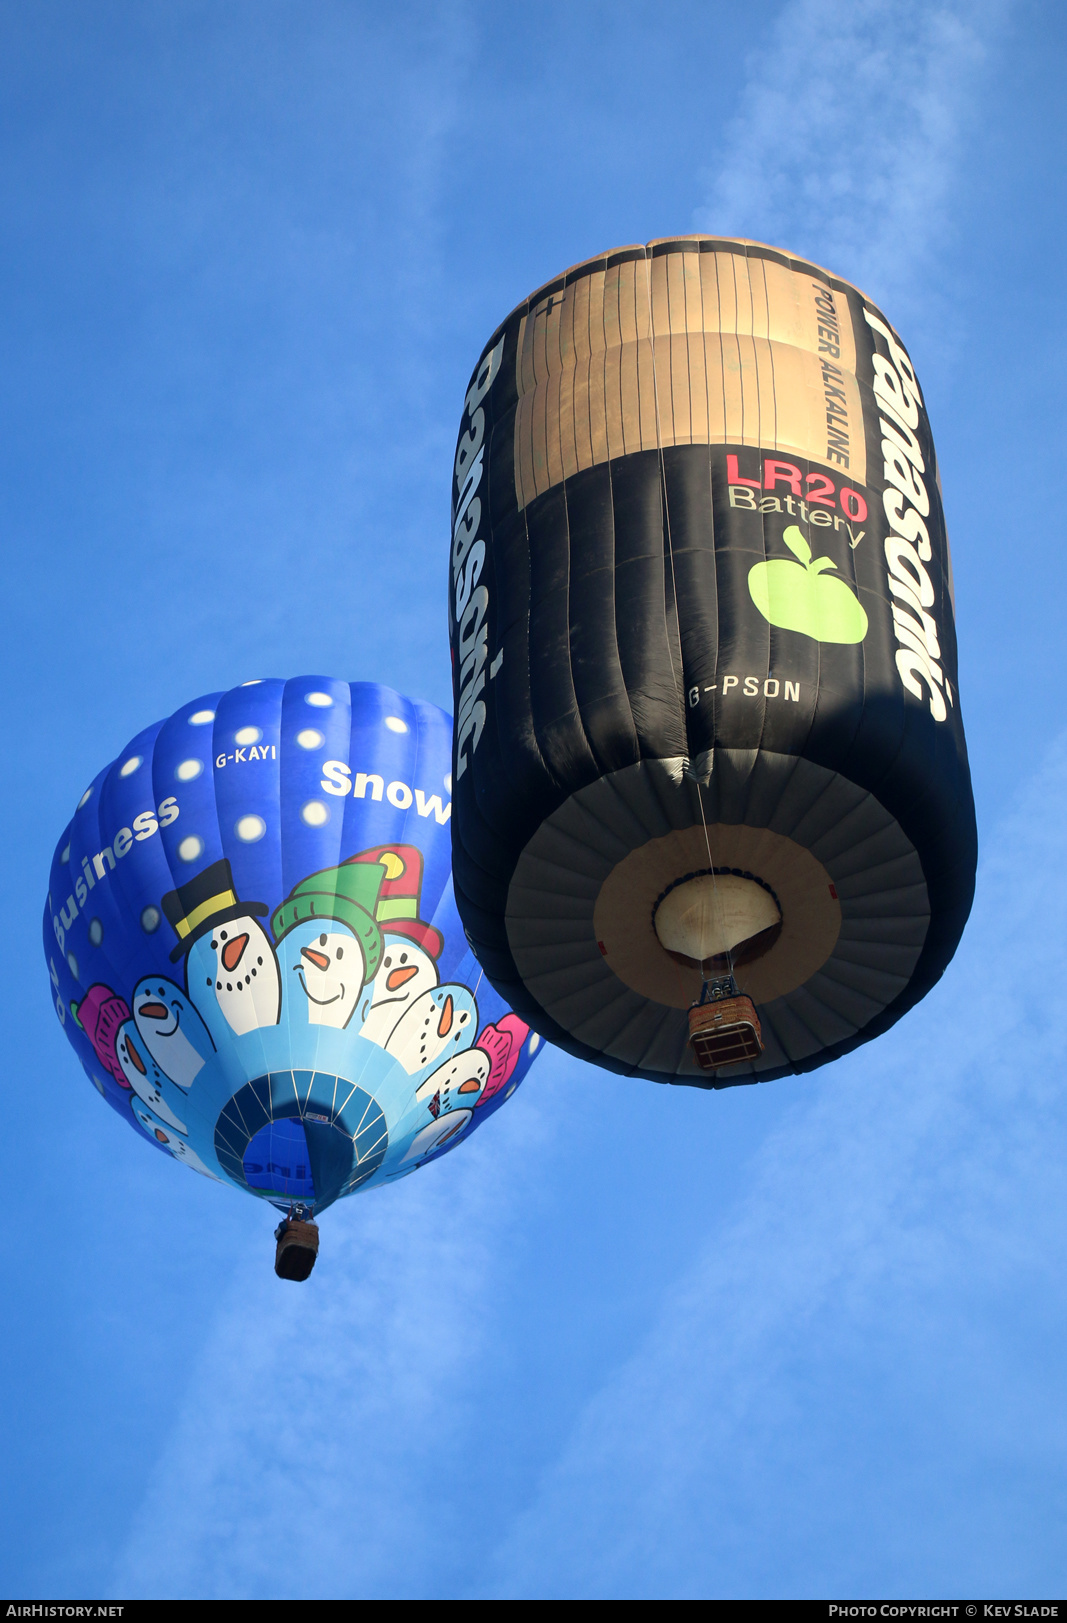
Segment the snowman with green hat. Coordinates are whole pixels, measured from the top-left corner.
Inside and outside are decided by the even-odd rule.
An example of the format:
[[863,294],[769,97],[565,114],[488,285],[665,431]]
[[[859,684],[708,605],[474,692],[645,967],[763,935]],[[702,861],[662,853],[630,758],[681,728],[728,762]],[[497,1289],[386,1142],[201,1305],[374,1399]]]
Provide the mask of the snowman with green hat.
[[382,958],[382,938],[375,911],[384,870],[374,865],[344,865],[325,869],[300,881],[270,919],[282,975],[283,995],[289,1010],[306,1008],[308,1024],[343,1029],[350,1023],[365,984],[373,980]]

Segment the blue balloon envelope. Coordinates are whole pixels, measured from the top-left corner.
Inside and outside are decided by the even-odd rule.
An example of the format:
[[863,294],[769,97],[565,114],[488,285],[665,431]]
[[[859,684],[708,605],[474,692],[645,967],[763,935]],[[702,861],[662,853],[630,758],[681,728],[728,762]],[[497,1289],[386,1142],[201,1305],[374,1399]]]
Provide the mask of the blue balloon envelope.
[[484,980],[454,908],[451,874],[451,721],[444,712],[377,685],[307,677],[260,681],[198,699],[139,735],[87,788],[53,858],[43,933],[56,1013],[88,1077],[110,1105],[156,1146],[194,1169],[285,1208],[299,1204],[317,1214],[340,1197],[405,1175],[463,1141],[513,1094],[542,1043]]

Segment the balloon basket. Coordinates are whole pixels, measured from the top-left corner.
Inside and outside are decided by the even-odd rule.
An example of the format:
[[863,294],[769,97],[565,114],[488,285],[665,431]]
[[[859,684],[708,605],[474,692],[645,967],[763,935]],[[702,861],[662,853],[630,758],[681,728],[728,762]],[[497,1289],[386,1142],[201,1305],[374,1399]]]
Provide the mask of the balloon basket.
[[732,995],[713,992],[709,998],[689,1009],[689,1042],[698,1063],[704,1070],[713,1071],[729,1065],[757,1059],[763,1051],[761,1025],[752,1000],[731,987]]
[[276,1252],[275,1271],[279,1278],[303,1282],[308,1278],[314,1266],[318,1254],[319,1236],[318,1227],[315,1223],[296,1219],[286,1219],[276,1230],[277,1248]]

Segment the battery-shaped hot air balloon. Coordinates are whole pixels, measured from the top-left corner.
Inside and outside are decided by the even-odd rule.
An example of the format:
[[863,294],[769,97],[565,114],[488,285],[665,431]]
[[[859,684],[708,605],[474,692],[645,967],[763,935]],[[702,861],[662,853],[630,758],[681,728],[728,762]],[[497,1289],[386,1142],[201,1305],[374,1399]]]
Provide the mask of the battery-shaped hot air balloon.
[[577,265],[520,304],[486,344],[464,401],[454,468],[449,608],[455,684],[454,871],[458,909],[486,975],[526,1022],[571,1052],[620,1072],[709,1086],[761,1080],[817,1067],[883,1032],[931,988],[952,958],[972,903],[976,858],[975,818],[957,686],[951,569],[934,448],[920,385],[907,350],[884,314],[853,286],[816,265],[754,242],[687,236],[619,250]]
[[86,790],[54,853],[43,938],[57,1014],[84,1070],[105,1100],[147,1140],[196,1171],[264,1199],[288,1214],[279,1233],[278,1270],[285,1277],[306,1278],[318,1247],[314,1217],[339,1198],[405,1176],[466,1138],[515,1091],[540,1043],[482,976],[455,912],[450,873],[451,729],[447,714],[379,685],[310,678],[259,681],[196,700],[136,737]]

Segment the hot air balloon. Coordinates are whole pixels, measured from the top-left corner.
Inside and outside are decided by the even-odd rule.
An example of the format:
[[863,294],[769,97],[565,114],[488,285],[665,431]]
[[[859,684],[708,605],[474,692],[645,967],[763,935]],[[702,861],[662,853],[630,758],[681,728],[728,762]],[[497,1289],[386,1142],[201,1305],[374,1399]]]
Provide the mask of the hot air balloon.
[[449,609],[455,692],[453,867],[458,910],[487,977],[525,1022],[570,1052],[618,1072],[714,1088],[808,1071],[883,1033],[937,982],[955,950],[973,901],[977,832],[957,686],[951,567],[935,454],[922,392],[906,347],[883,313],[853,285],[808,262],[755,242],[692,236],[623,248],[575,266],[517,306],[486,344],[465,395],[454,467]]
[[516,1091],[541,1041],[484,980],[455,912],[450,873],[451,727],[446,713],[375,684],[309,678],[259,681],[197,699],[137,736],[85,791],[55,851],[44,918],[44,943],[56,1013],[92,1085],[137,1133],[193,1170],[266,1200],[287,1215],[277,1231],[280,1276],[305,1279],[318,1253],[317,1215],[344,1196],[402,1178],[463,1141]]

